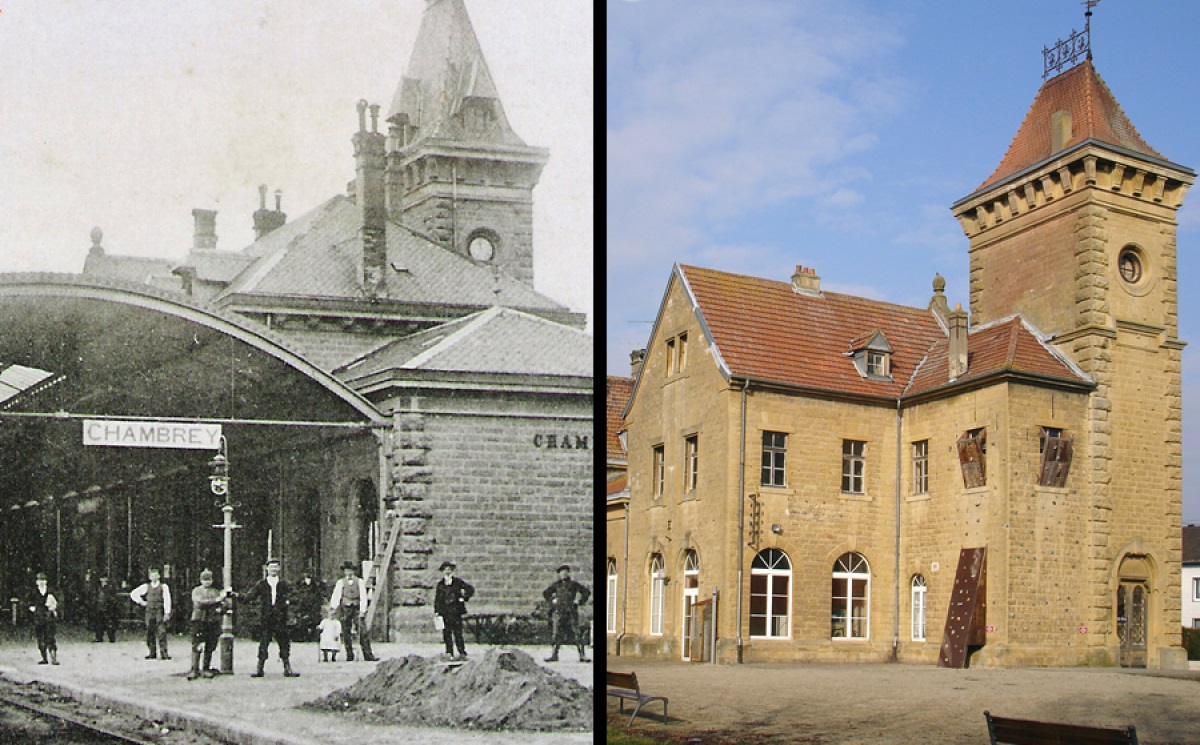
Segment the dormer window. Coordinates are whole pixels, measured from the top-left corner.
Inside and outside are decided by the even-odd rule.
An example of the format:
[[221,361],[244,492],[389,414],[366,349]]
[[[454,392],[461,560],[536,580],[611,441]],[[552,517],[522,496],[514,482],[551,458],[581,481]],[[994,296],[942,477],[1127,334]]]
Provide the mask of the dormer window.
[[875,330],[862,335],[851,341],[849,350],[845,354],[851,358],[859,374],[863,377],[871,380],[892,381],[890,360],[893,351],[882,331]]
[[869,349],[866,353],[866,369],[868,377],[889,377],[889,356],[883,352]]

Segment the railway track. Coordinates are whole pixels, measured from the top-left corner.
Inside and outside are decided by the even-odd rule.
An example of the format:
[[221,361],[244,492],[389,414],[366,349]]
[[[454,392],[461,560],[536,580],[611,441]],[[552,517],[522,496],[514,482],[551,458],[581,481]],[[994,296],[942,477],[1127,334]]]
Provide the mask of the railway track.
[[168,727],[162,723],[101,705],[87,704],[35,682],[26,684],[0,678],[0,743],[28,743],[38,745],[226,745],[228,741],[186,729]]
[[[0,693],[0,705],[16,708],[43,718],[64,723],[75,732],[86,733],[88,743],[121,743],[131,745],[161,745],[160,741],[152,740],[126,732],[71,714],[60,709],[36,704],[17,695]],[[62,739],[63,743],[79,741],[74,739]]]

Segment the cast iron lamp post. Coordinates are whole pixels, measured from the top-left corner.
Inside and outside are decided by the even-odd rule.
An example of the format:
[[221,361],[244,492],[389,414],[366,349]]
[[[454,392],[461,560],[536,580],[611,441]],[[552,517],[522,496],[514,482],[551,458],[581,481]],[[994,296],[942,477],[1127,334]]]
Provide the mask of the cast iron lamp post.
[[[231,499],[229,488],[229,468],[226,438],[222,435],[220,439],[219,450],[209,463],[213,474],[209,476],[211,492],[224,500],[216,503],[223,511],[223,523],[212,527],[224,529],[223,584],[228,598],[232,598],[232,531],[242,526],[234,524],[233,511],[235,506]],[[221,632],[219,641],[220,655],[220,673],[225,674],[233,674],[233,644],[234,640],[233,627],[233,605],[231,601],[222,613]]]

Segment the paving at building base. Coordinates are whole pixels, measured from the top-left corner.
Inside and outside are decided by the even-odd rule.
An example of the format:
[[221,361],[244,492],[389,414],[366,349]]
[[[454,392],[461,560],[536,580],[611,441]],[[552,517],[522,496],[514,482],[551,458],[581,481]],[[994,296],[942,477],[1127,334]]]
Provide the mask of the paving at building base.
[[[819,743],[823,745],[872,745],[889,744],[954,745],[989,742],[983,710],[999,716],[1114,727],[1134,724],[1141,745],[1188,745],[1200,743],[1200,671],[1151,671],[1114,668],[940,668],[933,665],[885,664],[765,664],[719,665],[609,658],[609,670],[636,673],[643,693],[669,697],[667,724],[661,722],[662,706],[656,702],[645,705],[631,731],[673,745]],[[615,699],[607,699],[607,726],[628,733],[631,707],[627,702],[621,717]]]
[[[257,644],[244,638],[235,641],[233,675],[190,681],[185,677],[191,661],[187,640],[181,635],[171,637],[172,660],[147,660],[144,640],[131,635],[116,642],[95,643],[79,635],[60,634],[57,666],[37,664],[40,658],[32,637],[9,638],[0,649],[0,676],[22,683],[35,680],[55,685],[72,697],[163,722],[170,727],[192,729],[245,745],[371,745],[402,742],[441,743],[498,743],[502,745],[592,742],[591,732],[480,731],[457,727],[418,727],[373,723],[361,715],[345,716],[299,706],[353,685],[390,660],[398,660],[413,655],[433,659],[442,651],[439,645],[376,642],[373,649],[382,662],[347,661],[321,662],[316,642],[293,643],[291,660],[300,678],[284,678],[274,643],[262,678],[251,678],[257,658]],[[592,687],[592,664],[575,662],[575,654],[563,655],[564,662],[543,663],[548,647],[503,648],[523,651],[545,669]],[[470,657],[478,662],[494,647],[467,646]]]

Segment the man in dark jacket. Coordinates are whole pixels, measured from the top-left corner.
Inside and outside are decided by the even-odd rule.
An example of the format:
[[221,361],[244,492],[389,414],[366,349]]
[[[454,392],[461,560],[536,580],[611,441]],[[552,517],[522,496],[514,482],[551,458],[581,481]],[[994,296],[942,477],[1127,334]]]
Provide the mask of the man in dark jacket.
[[28,607],[34,619],[35,633],[41,657],[39,664],[51,663],[58,666],[56,638],[56,624],[58,617],[58,603],[48,584],[48,576],[43,572],[37,572],[35,582],[35,586],[29,596]]
[[291,600],[291,586],[280,577],[281,566],[278,560],[273,558],[268,560],[266,567],[267,576],[256,583],[244,596],[245,602],[257,604],[259,612],[259,640],[257,669],[250,677],[263,677],[265,662],[268,656],[269,646],[272,639],[276,641],[286,677],[296,677],[300,675],[293,671],[290,664],[290,640],[288,634],[289,607]]
[[587,602],[591,592],[584,586],[571,578],[569,565],[560,565],[557,570],[559,578],[542,593],[549,606],[550,617],[553,625],[553,651],[547,662],[558,661],[559,647],[563,644],[573,644],[577,646],[581,662],[589,662],[584,649],[584,642],[578,638],[578,606]]
[[[434,609],[435,616],[441,619],[443,638],[446,650],[445,657],[451,660],[465,660],[467,656],[463,635],[463,618],[467,613],[465,603],[470,600],[474,593],[474,588],[463,580],[453,576],[456,566],[453,562],[445,561],[439,566],[444,576],[437,584],[435,592]],[[458,656],[453,655],[455,644],[459,652]]]

